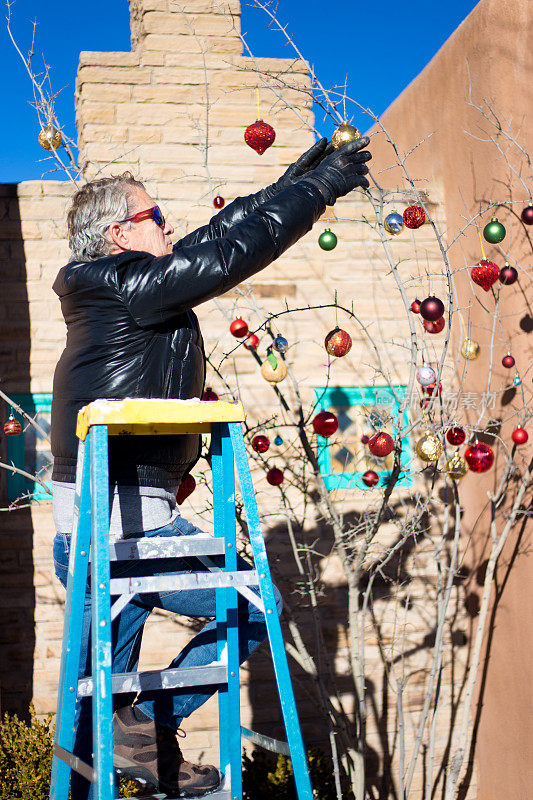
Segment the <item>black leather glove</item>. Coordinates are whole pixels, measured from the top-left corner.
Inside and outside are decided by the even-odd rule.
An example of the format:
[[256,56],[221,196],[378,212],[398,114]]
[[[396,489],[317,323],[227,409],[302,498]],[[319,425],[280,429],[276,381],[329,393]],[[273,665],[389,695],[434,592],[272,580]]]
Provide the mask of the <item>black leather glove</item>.
[[263,191],[266,195],[266,199],[271,199],[281,191],[303,178],[308,173],[318,167],[324,158],[333,151],[332,145],[328,143],[325,137],[315,143],[311,148],[301,155],[299,159],[291,165],[279,180],[265,188]]
[[357,187],[369,188],[369,183],[365,175],[369,172],[365,162],[372,158],[370,152],[362,149],[369,144],[369,137],[362,137],[345,145],[324,158],[314,170],[304,175],[303,180],[310,183],[319,188],[325,198],[326,204],[330,206],[334,204],[338,198],[345,195]]

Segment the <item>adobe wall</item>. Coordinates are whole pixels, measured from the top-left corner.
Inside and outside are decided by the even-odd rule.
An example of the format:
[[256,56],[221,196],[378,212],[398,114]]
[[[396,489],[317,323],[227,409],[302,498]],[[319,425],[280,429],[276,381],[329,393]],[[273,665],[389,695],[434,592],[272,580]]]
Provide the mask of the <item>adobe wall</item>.
[[[229,201],[275,180],[314,139],[300,120],[313,124],[311,106],[299,92],[286,88],[282,98],[296,108],[300,116],[273,103],[271,92],[257,80],[256,69],[275,74],[289,69],[293,82],[309,85],[304,65],[287,60],[245,58],[237,34],[240,10],[238,2],[227,3],[234,26],[206,0],[181,3],[190,13],[187,21],[168,0],[132,0],[132,53],[81,53],[76,90],[77,118],[81,159],[89,176],[114,174],[128,168],[145,179],[149,191],[157,198],[180,235],[206,222],[213,213],[212,196],[220,193]],[[322,338],[337,322],[331,309],[306,311],[306,306],[333,302],[335,290],[339,304],[352,307],[370,330],[393,383],[405,383],[408,367],[402,343],[408,335],[405,312],[376,233],[363,221],[374,217],[371,206],[356,194],[335,206],[337,221],[320,223],[289,252],[250,282],[255,300],[238,289],[198,310],[208,350],[229,351],[234,345],[227,323],[238,314],[259,325],[262,312],[280,312],[286,302],[302,311],[280,321],[280,329],[292,345],[288,357],[298,378],[304,401],[311,401],[313,387],[325,384],[327,364]],[[59,304],[50,287],[58,269],[69,257],[64,239],[64,211],[74,187],[67,183],[34,181],[0,188],[2,206],[0,266],[11,278],[0,304],[0,318],[5,321],[2,355],[6,369],[4,391],[51,391],[53,370],[65,340]],[[4,547],[17,566],[5,566],[7,602],[0,623],[4,643],[0,652],[0,678],[3,710],[23,710],[31,697],[40,713],[55,710],[61,641],[63,592],[53,575],[50,550],[53,528],[50,506],[44,505],[2,516]],[[353,707],[353,692],[347,681],[346,598],[340,566],[332,556],[323,564],[330,593],[319,601],[335,671],[348,710]],[[278,711],[271,702],[272,686],[268,658],[259,656],[243,671],[243,723],[279,736]],[[252,420],[268,420],[277,408],[272,390],[260,377],[256,362],[241,346],[221,370],[232,391],[237,392],[235,375]],[[275,577],[286,596],[295,588],[295,576],[287,573],[288,554],[285,529],[269,517],[280,501],[259,470],[255,477]],[[141,662],[146,669],[167,663],[190,634],[177,619],[154,615],[147,627]],[[332,363],[330,381],[341,386],[373,384],[376,361],[359,328],[351,326],[354,345],[349,355]],[[425,228],[390,244],[405,269],[420,274],[420,251],[424,268],[440,274],[441,263],[435,241]],[[187,729],[187,756],[211,759],[217,743],[215,700],[193,716]],[[439,752],[447,746],[453,674],[464,666],[467,647],[455,648],[456,661],[445,663],[437,736]],[[277,130],[276,144],[260,157],[243,143],[243,129],[256,118],[256,83],[259,87],[260,112]],[[377,762],[385,731],[397,730],[394,695],[388,708],[375,707],[368,720],[368,745]],[[428,630],[405,608],[405,628],[412,631],[414,675],[426,676],[431,662],[431,647],[417,644]],[[315,704],[299,691],[298,702],[307,742],[321,742],[325,731],[317,729]],[[370,629],[367,656],[376,703],[384,682],[378,649]],[[410,724],[415,727],[424,699],[416,676],[406,687],[404,701]],[[424,187],[433,216],[444,225],[442,183],[437,179]],[[317,237],[325,225],[334,225],[340,244],[329,254],[318,249]],[[397,619],[384,609],[381,628],[391,655],[397,642]],[[420,584],[413,583],[413,597],[423,600],[427,552],[415,565]],[[345,512],[366,506],[369,498],[356,491],[345,494]],[[230,397],[228,388],[211,372],[210,384],[223,396]],[[411,796],[420,798],[423,772],[420,761]],[[200,489],[183,513],[195,514],[203,499]],[[395,527],[384,526],[380,547],[393,540]],[[327,534],[317,521],[309,531],[327,543]],[[310,644],[313,640],[311,622],[301,615]],[[204,149],[207,118],[209,133],[207,164]],[[33,675],[26,667],[33,650]],[[475,797],[475,779],[467,796]],[[438,277],[433,280],[436,292],[441,286]],[[389,764],[396,770],[395,754]]]
[[[531,230],[520,224],[520,212],[530,199],[518,173],[511,170],[488,137],[498,139],[496,132],[470,103],[480,106],[485,100],[506,126],[511,123],[520,143],[530,154],[533,146],[529,116],[533,105],[531,78],[533,67],[533,6],[522,0],[482,0],[417,78],[402,92],[380,120],[403,154],[430,134],[430,138],[408,158],[411,175],[442,181],[447,223],[447,242],[458,237],[451,250],[452,269],[456,270],[457,301],[466,323],[469,314],[472,321],[471,337],[481,343],[480,359],[469,364],[465,388],[478,389],[486,385],[493,342],[493,388],[508,387],[499,397],[492,417],[512,416],[513,424],[504,425],[500,434],[505,443],[524,409],[531,408],[532,327],[531,322]],[[531,520],[525,520],[504,551],[497,579],[503,590],[495,615],[489,661],[484,664],[481,707],[476,752],[479,770],[479,800],[500,800],[503,796],[529,797],[533,783],[533,721],[529,712],[533,657],[533,641],[527,593],[533,576],[533,558],[531,548]],[[502,209],[497,216],[507,227],[507,236],[498,248],[484,243],[487,256],[502,267],[506,257],[520,270],[517,284],[502,288],[499,294],[501,325],[494,330],[486,311],[494,308],[493,298],[469,282],[466,266],[477,263],[481,256],[476,226],[461,234],[467,221],[489,202],[512,204],[514,214]],[[460,485],[466,525],[475,530],[468,563],[473,566],[482,563],[489,533],[487,515],[480,516],[486,491],[493,486],[493,474],[467,477]],[[372,140],[374,169],[385,169],[395,161],[382,133],[377,133]],[[518,391],[511,384],[513,373],[500,366],[508,346],[524,379]],[[404,185],[398,170],[386,171],[391,187]],[[509,141],[502,137],[497,141],[516,167]],[[520,174],[531,190],[531,174],[523,159]],[[516,457],[526,465],[532,453],[528,445]],[[471,594],[481,596],[479,576],[471,581]],[[476,223],[480,231],[491,218],[487,212]],[[457,318],[454,333],[458,343],[462,337]]]

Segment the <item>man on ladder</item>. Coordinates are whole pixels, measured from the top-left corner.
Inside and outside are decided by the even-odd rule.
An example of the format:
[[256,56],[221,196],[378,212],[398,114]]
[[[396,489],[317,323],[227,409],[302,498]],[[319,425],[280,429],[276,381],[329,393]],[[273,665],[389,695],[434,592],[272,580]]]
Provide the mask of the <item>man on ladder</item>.
[[[173,229],[144,187],[129,173],[88,183],[74,195],[67,219],[72,261],[61,269],[54,284],[67,326],[67,344],[55,371],[52,404],[53,506],[57,534],[54,541],[54,558],[57,577],[66,586],[74,505],[77,448],[76,419],[80,408],[97,399],[152,398],[188,399],[202,395],[206,363],[198,321],[192,309],[200,303],[222,294],[266,267],[309,230],[328,205],[358,186],[367,188],[368,139],[363,137],[334,152],[323,138],[289,168],[279,181],[254,195],[234,200],[205,226],[171,244]],[[175,493],[200,456],[199,435],[109,437],[110,541],[134,535],[180,536],[198,533],[198,529],[179,515]],[[217,788],[220,778],[216,767],[185,762],[175,736],[182,722],[217,689],[205,686],[174,690],[162,700],[154,693],[140,693],[133,704],[117,708],[113,722],[113,761],[122,775],[141,781],[166,794],[198,796]],[[182,590],[178,592],[135,596],[113,622],[113,672],[136,671],[144,623],[154,606],[191,617],[215,617],[215,591]],[[210,620],[173,661],[171,667],[199,666],[217,660],[215,624]],[[265,617],[252,602],[239,609],[239,658],[242,663],[266,637]],[[78,703],[75,755],[91,763],[91,698],[84,698]],[[90,675],[90,596],[88,592],[84,611],[81,665]],[[90,783],[74,772],[71,786],[72,800],[85,800],[90,794]],[[111,576],[132,575],[123,564]],[[251,568],[241,559],[239,569]],[[276,593],[277,607],[281,610],[281,597]],[[191,569],[183,560],[183,572]]]

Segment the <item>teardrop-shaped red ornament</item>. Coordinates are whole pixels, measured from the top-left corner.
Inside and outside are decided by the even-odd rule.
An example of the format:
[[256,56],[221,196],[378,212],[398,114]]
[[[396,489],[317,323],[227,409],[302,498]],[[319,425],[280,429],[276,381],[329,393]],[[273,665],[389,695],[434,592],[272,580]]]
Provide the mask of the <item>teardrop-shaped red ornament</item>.
[[256,151],[260,156],[273,144],[276,135],[274,128],[260,119],[246,127],[244,134],[244,139],[247,145]]
[[219,400],[219,396],[209,387],[207,387],[203,393],[201,399],[203,401],[217,401]]
[[487,259],[481,259],[476,266],[473,266],[470,271],[472,281],[482,287],[487,293],[491,287],[498,279],[500,275],[500,269],[495,263]]
[[178,505],[181,505],[188,496],[195,490],[196,486],[196,482],[194,478],[191,474],[187,474],[183,479],[178,489],[176,496],[176,501]]

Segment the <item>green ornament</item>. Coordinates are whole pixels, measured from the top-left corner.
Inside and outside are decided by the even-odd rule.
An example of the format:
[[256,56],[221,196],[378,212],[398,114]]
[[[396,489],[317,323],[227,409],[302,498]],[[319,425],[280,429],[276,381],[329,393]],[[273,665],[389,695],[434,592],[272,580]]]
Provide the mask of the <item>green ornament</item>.
[[275,355],[270,351],[267,356],[267,360],[268,360],[273,370],[276,370],[278,362],[278,361]]
[[494,216],[490,222],[484,227],[483,234],[485,240],[492,244],[498,244],[503,240],[506,234],[506,230],[503,224],[498,221]]
[[320,248],[326,251],[331,251],[336,247],[337,243],[337,237],[330,229],[326,228],[319,238],[318,241]]

